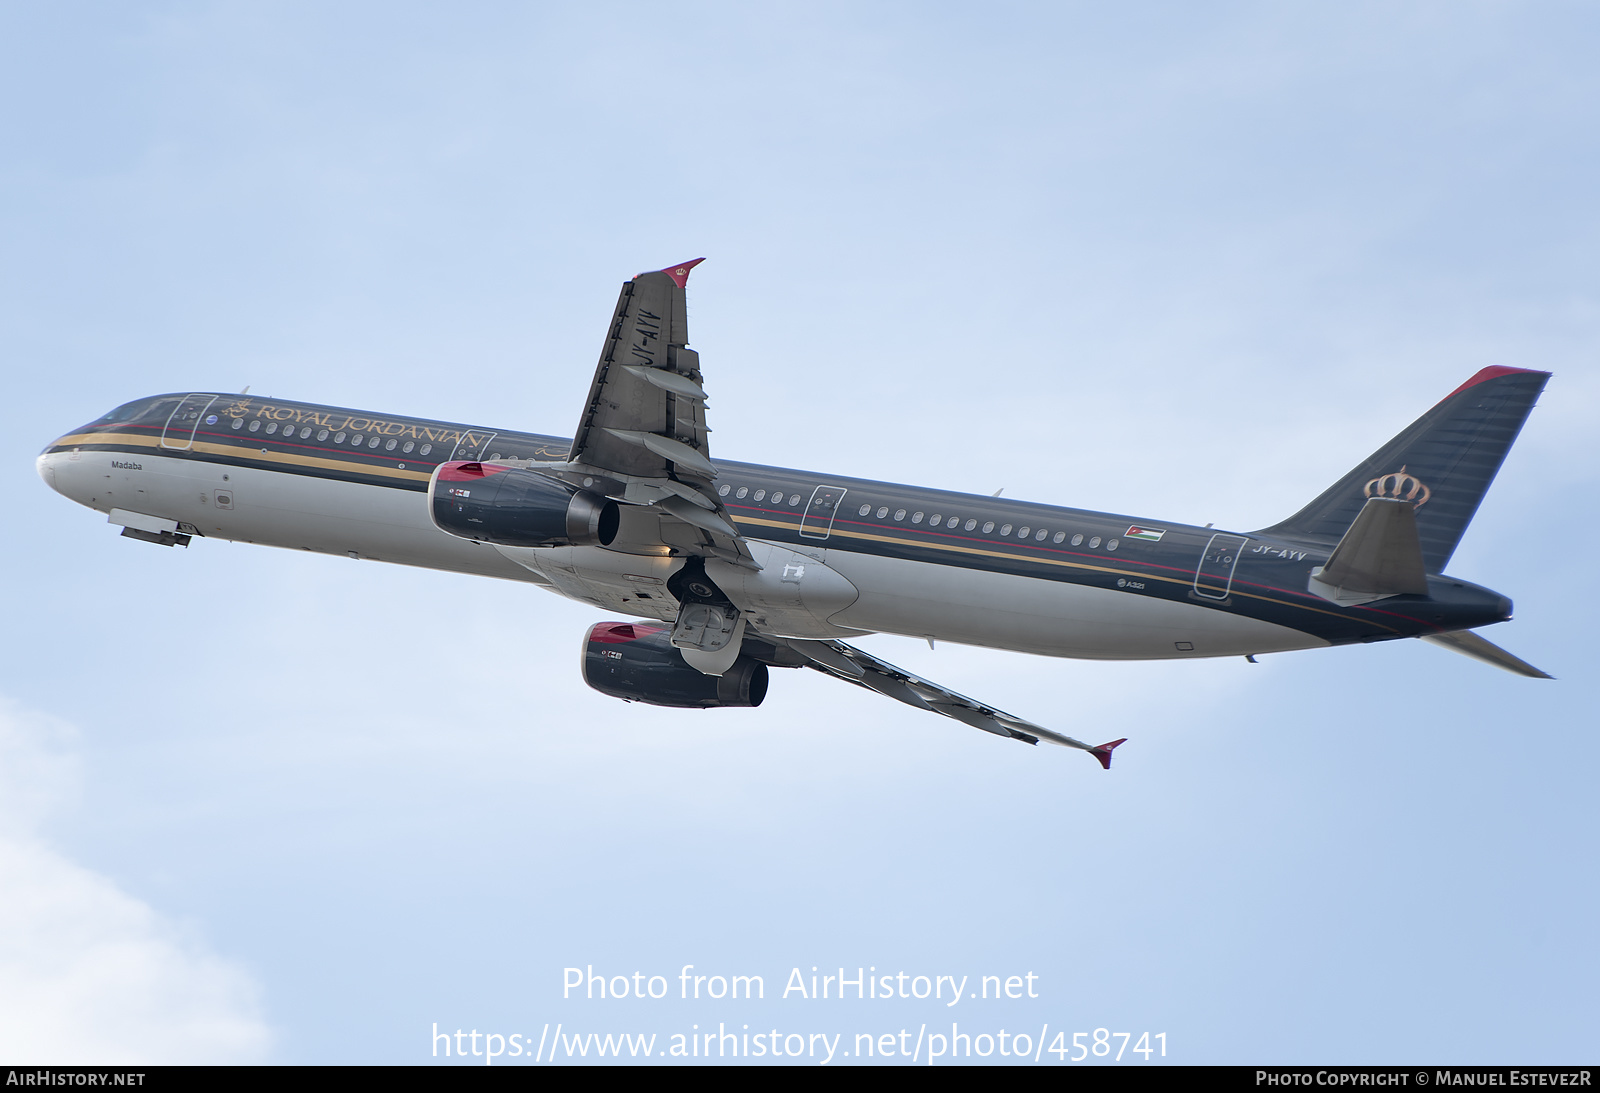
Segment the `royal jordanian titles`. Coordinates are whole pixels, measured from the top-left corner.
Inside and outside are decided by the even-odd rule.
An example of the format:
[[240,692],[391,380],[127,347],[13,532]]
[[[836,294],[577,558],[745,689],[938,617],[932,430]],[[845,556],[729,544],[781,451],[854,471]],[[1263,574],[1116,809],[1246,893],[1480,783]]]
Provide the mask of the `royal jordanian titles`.
[[676,707],[760,706],[772,668],[810,668],[1006,739],[1084,749],[1106,767],[1121,740],[1092,745],[953,692],[852,647],[850,638],[882,632],[1059,657],[1118,660],[1239,656],[1418,637],[1526,676],[1550,678],[1473,631],[1511,617],[1508,598],[1443,571],[1549,376],[1512,366],[1484,368],[1296,514],[1261,530],[1239,532],[710,458],[701,361],[688,344],[684,289],[693,261],[624,283],[573,439],[216,392],[161,394],[133,401],[51,443],[38,458],[38,473],[59,493],[106,514],[129,538],[171,547],[204,536],[526,581],[631,620],[596,623],[584,637],[583,678],[594,689],[626,700]]

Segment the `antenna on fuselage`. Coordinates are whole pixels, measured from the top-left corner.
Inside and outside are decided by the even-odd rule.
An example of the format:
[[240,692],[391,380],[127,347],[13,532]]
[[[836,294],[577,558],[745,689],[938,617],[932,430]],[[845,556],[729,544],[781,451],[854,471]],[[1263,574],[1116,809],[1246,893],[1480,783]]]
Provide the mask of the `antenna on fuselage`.
[[246,385],[240,392],[241,395],[247,395],[250,389],[250,385]]

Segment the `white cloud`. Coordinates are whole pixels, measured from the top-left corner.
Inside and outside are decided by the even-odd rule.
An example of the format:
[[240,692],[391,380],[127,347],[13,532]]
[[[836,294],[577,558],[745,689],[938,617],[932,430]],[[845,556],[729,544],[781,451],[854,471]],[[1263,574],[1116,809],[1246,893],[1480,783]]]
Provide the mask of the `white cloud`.
[[44,818],[74,803],[78,778],[70,728],[44,718],[0,705],[0,975],[0,1056],[28,1064],[153,1063],[212,1063],[261,1061],[269,1047],[270,1033],[259,1013],[256,985],[245,971],[208,951],[202,943],[103,876],[70,861],[39,833]]

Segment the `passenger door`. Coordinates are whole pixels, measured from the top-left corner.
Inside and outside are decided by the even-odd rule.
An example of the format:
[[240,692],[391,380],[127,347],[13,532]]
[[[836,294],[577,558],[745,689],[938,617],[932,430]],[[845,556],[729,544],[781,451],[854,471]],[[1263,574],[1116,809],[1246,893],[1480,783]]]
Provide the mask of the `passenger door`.
[[799,529],[799,535],[806,538],[825,539],[829,536],[834,518],[847,489],[833,486],[818,486],[814,490],[803,515]]
[[174,409],[165,426],[160,443],[161,449],[176,450],[187,450],[191,448],[197,428],[206,412],[219,396],[204,394],[190,394]]
[[1196,572],[1193,585],[1195,594],[1203,598],[1218,600],[1226,599],[1229,594],[1236,564],[1245,544],[1249,541],[1247,537],[1223,533],[1213,535],[1206,548]]

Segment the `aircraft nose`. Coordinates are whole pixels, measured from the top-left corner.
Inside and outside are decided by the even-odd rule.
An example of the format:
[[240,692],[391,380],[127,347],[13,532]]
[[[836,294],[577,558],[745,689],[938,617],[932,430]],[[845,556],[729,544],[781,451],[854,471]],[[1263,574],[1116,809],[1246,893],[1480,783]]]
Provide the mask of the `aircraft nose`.
[[47,449],[36,458],[36,471],[46,484],[51,488],[58,491],[56,480],[53,458]]
[[35,461],[36,472],[48,487],[67,496],[71,496],[67,488],[70,482],[70,474],[63,479],[66,460],[77,458],[77,452],[63,450],[63,442],[69,438],[64,436],[53,441],[38,454]]

